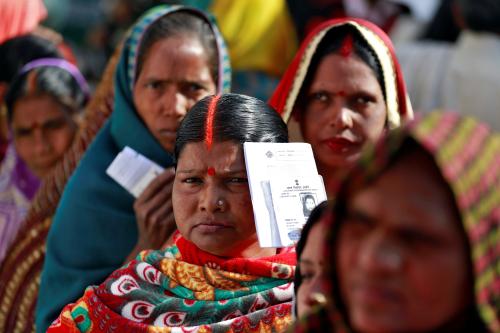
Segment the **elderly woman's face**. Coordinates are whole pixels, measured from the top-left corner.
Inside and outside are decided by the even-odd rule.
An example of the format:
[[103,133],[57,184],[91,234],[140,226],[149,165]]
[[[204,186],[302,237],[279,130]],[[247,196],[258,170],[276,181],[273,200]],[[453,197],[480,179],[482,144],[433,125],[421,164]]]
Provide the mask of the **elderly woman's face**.
[[223,142],[215,142],[209,151],[204,142],[187,143],[179,156],[174,183],[172,196],[175,220],[178,228],[183,237],[195,244],[198,248],[215,255],[231,257],[238,256],[248,248],[257,245],[256,232],[242,148],[240,144],[227,141]]
[[425,332],[435,329],[460,315],[472,300],[472,282],[466,243],[459,218],[456,213],[452,198],[427,156],[420,152],[402,158],[371,185],[353,194],[347,205],[347,214],[340,228],[337,244],[337,272],[339,279],[341,296],[346,307],[351,325],[358,332]]
[[160,143],[165,150],[172,152],[174,148],[176,135],[179,125],[187,112],[197,101],[210,94],[215,94],[216,88],[210,69],[209,62],[204,48],[196,38],[188,36],[174,36],[156,42],[150,47],[134,87],[133,92],[134,102],[138,113],[151,133]]
[[320,62],[309,87],[306,91],[304,97],[306,99],[301,122],[302,132],[305,141],[311,144],[318,164],[323,168],[335,168],[348,166],[357,160],[364,144],[369,141],[375,141],[383,133],[386,116],[386,108],[382,90],[371,68],[355,55],[343,56],[336,54],[331,54],[324,57]]
[[73,119],[65,109],[63,105],[59,103],[52,97],[48,95],[39,95],[20,99],[15,103],[11,123],[16,151],[20,157],[37,177],[44,178],[54,167],[61,159],[73,141],[77,129],[77,125]]

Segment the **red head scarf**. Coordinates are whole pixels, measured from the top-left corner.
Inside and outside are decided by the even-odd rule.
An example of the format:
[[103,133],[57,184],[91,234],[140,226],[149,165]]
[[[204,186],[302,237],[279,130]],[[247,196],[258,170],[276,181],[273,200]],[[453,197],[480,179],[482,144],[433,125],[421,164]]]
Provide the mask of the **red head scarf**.
[[345,25],[350,25],[358,31],[372,49],[381,64],[385,87],[388,124],[390,128],[399,127],[402,122],[413,118],[413,114],[407,93],[400,66],[396,58],[392,43],[387,35],[377,26],[367,21],[353,18],[342,18],[327,21],[316,27],[303,41],[299,50],[283,77],[269,102],[282,116],[285,122],[289,120],[295,105],[297,98],[307,74],[312,59],[320,43],[328,32]]

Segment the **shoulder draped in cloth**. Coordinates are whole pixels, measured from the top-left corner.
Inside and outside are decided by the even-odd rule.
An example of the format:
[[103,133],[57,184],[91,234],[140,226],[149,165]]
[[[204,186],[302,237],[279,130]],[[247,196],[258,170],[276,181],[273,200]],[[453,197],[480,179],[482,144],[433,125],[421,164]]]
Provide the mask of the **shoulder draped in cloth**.
[[[500,135],[490,131],[488,126],[469,117],[462,117],[454,113],[432,112],[403,129],[392,132],[377,144],[366,150],[365,155],[344,181],[343,185],[337,196],[337,205],[333,215],[339,219],[340,209],[347,192],[353,187],[359,188],[373,181],[383,173],[399,155],[406,140],[413,140],[433,157],[434,162],[452,192],[470,248],[470,257],[474,277],[475,309],[479,318],[465,318],[461,328],[463,332],[500,332],[500,274],[498,268],[500,264],[500,250],[498,239],[498,230],[500,223]],[[350,332],[344,312],[338,310],[342,301],[338,295],[338,286],[331,283],[335,278],[335,268],[330,265],[326,265],[328,271],[326,280],[331,290],[331,307],[317,309],[298,322],[291,332],[326,332],[325,327],[330,327],[329,332]],[[332,258],[336,255],[334,244],[338,236],[333,227],[326,240],[325,256]],[[329,223],[336,223],[334,217]]]
[[66,306],[57,320],[53,323],[47,332],[87,332],[92,333],[107,332],[113,328],[117,332],[180,332],[195,330],[199,332],[282,332],[291,323],[291,302],[293,294],[293,278],[295,270],[295,254],[292,248],[283,249],[279,254],[270,257],[250,259],[246,258],[221,258],[202,251],[190,242],[180,237],[173,246],[161,251],[144,251],[134,260],[115,272],[101,285],[87,288],[83,297],[75,303]]
[[138,49],[142,35],[151,24],[164,15],[181,10],[201,17],[209,22],[216,38],[218,47],[219,69],[217,92],[228,91],[230,74],[229,61],[224,43],[214,22],[200,11],[179,6],[170,6],[162,5],[151,9],[133,26],[125,43],[115,75],[114,110],[109,119],[99,132],[83,157],[67,184],[53,220],[47,239],[47,247],[36,313],[37,332],[43,332],[60,311],[64,305],[79,297],[87,286],[100,283],[114,270],[121,265],[136,243],[138,236],[135,215],[133,208],[134,197],[130,194],[107,175],[105,171],[117,154],[126,146],[130,147],[163,167],[173,166],[173,156],[163,149],[159,142],[153,137],[137,114],[133,103],[132,90],[136,71]]

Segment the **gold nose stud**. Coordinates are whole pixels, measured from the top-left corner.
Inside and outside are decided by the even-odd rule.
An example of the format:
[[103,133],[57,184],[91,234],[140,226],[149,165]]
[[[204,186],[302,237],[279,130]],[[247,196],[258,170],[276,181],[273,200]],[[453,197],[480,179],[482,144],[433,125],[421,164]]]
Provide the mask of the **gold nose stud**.
[[327,300],[326,296],[322,293],[317,292],[313,292],[310,297],[311,301],[315,304],[321,305],[325,305],[327,304]]

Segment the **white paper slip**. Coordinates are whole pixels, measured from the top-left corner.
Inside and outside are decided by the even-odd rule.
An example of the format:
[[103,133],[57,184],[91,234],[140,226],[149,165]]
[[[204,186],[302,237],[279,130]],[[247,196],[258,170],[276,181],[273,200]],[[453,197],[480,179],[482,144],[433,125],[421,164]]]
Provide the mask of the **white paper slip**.
[[271,179],[270,184],[276,220],[278,226],[280,241],[283,246],[290,246],[298,242],[303,227],[310,215],[313,209],[319,204],[327,199],[326,193],[322,177],[319,175],[314,176],[300,177],[282,177]]
[[149,184],[155,178],[165,170],[157,164],[137,152],[129,147],[125,147],[117,156],[106,170],[106,173],[135,197],[139,197],[140,195]]
[[[281,178],[288,179],[295,177],[300,177],[317,176],[318,174],[312,150],[310,145],[306,143],[258,143],[246,142],[244,145],[244,152],[247,171],[257,232],[260,246],[263,247],[280,247],[285,246],[281,239],[277,218],[275,203],[273,199],[271,188],[271,180]],[[285,244],[289,243],[287,239]]]

